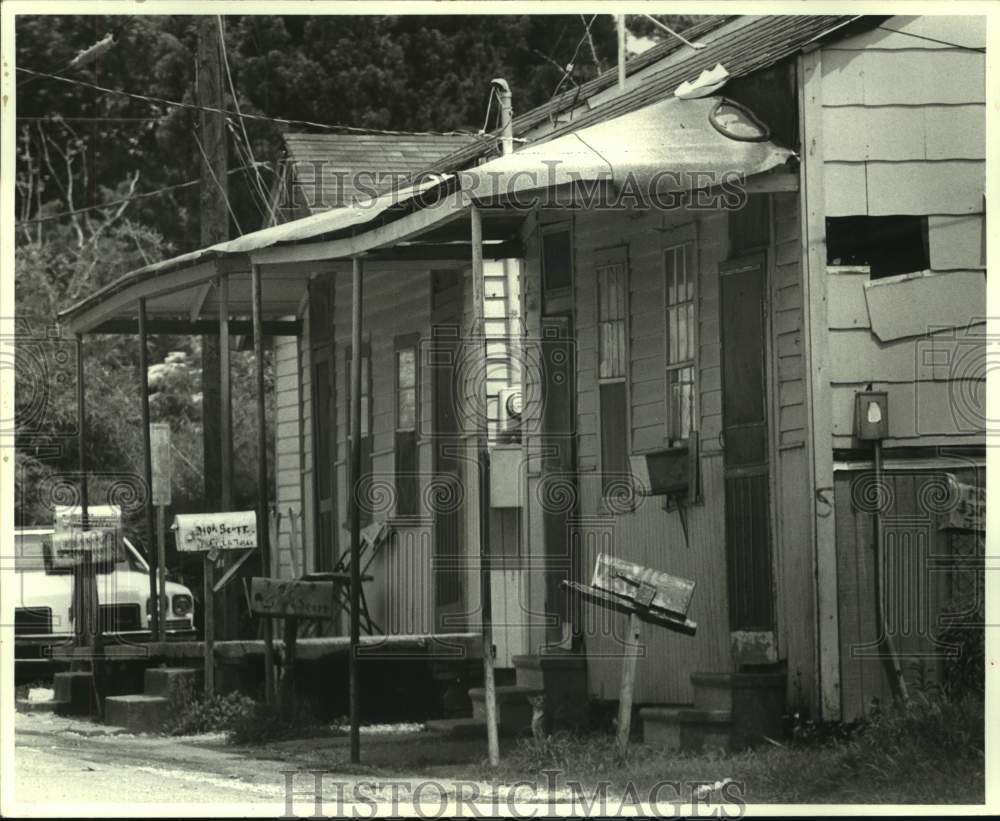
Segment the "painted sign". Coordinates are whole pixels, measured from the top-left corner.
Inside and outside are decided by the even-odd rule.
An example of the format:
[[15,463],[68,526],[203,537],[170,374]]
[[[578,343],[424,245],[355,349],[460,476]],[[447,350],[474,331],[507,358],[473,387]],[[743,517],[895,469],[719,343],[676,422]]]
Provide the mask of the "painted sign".
[[598,556],[592,581],[593,587],[625,597],[645,607],[654,607],[683,616],[687,614],[695,586],[694,582],[602,553]]
[[173,528],[176,533],[176,545],[178,551],[194,552],[199,551],[248,550],[258,547],[256,517],[255,511],[239,511],[201,514],[180,514],[176,516]]
[[331,619],[335,613],[335,604],[332,582],[311,582],[295,580],[284,580],[256,577],[251,579],[251,610],[258,615],[268,616]]
[[153,504],[159,506],[169,506],[171,502],[172,468],[171,439],[171,430],[169,424],[163,423],[150,424],[151,468],[152,480],[151,495]]
[[118,506],[105,505],[101,506],[88,506],[87,528],[83,529],[80,506],[55,506],[52,545],[53,568],[64,569],[76,564],[83,555],[89,554],[96,563],[114,562],[119,556],[122,542],[121,511]]
[[955,504],[950,504],[944,522],[940,525],[941,529],[984,532],[985,528],[986,502],[985,487],[968,484],[960,481],[952,474],[947,473],[950,498]]

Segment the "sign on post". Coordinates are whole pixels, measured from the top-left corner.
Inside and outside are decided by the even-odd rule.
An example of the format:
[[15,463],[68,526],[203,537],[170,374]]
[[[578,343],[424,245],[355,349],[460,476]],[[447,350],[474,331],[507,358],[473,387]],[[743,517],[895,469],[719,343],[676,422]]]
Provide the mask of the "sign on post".
[[954,474],[946,473],[950,499],[954,500],[953,504],[949,506],[944,522],[940,525],[941,529],[969,532],[985,532],[986,499],[985,488],[981,486],[968,484],[957,479]]
[[257,524],[255,511],[230,512],[197,514],[178,514],[175,519],[176,542],[178,551],[192,552],[203,551],[246,550],[258,547]]
[[336,615],[334,607],[333,586],[331,582],[314,582],[294,580],[279,580],[267,578],[255,577],[251,579],[251,610],[258,615],[272,617],[290,617],[331,620]]
[[155,506],[165,507],[170,505],[172,500],[171,492],[172,478],[171,431],[168,423],[155,423],[150,425],[151,464],[152,482],[151,492],[152,502]]
[[88,528],[84,531],[80,506],[56,506],[54,513],[54,527],[52,539],[52,552],[53,567],[60,570],[69,569],[78,564],[84,554],[88,554],[95,563],[113,562],[117,559],[122,535],[120,509],[116,506],[88,506]]

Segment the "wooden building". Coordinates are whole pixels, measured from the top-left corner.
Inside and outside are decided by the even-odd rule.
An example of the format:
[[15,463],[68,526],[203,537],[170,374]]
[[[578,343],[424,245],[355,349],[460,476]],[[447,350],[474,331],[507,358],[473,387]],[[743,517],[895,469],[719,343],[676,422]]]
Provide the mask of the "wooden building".
[[[368,520],[387,520],[391,536],[374,561],[368,595],[373,617],[390,633],[427,634],[476,629],[479,613],[479,511],[475,387],[488,379],[497,398],[485,411],[494,427],[489,518],[494,630],[498,667],[514,667],[546,654],[575,659],[591,699],[617,699],[623,624],[588,611],[559,588],[562,579],[586,580],[599,552],[695,580],[694,637],[648,631],[634,699],[643,705],[690,705],[701,677],[754,670],[780,674],[786,706],[826,719],[858,717],[889,685],[884,659],[856,656],[854,649],[878,640],[869,507],[859,502],[858,480],[871,473],[871,444],[854,437],[856,395],[864,390],[888,393],[888,434],[882,443],[895,506],[882,510],[884,531],[919,513],[935,555],[958,549],[936,528],[925,488],[949,472],[968,482],[980,480],[984,449],[984,18],[975,17],[738,16],[705,18],[687,36],[706,45],[698,51],[671,39],[629,62],[623,87],[610,72],[513,120],[519,150],[497,158],[497,139],[472,141],[426,163],[437,176],[363,206],[346,203],[132,275],[63,315],[74,333],[91,332],[145,298],[154,317],[189,316],[184,290],[228,275],[234,306],[251,264],[263,275],[266,317],[298,332],[275,337],[277,505],[303,512],[303,567],[323,570],[345,550],[350,493],[361,493]],[[356,491],[347,471],[352,258],[364,264],[362,420],[363,480]],[[487,362],[483,373],[472,325],[474,227],[481,219],[484,257],[499,261],[487,283]],[[674,91],[721,63],[726,82],[680,98]],[[677,198],[669,208],[627,194],[629,185],[650,186]],[[670,492],[653,493],[652,463],[672,470]],[[520,390],[522,411],[511,434],[506,387]],[[935,643],[929,632],[901,644],[918,655]]]

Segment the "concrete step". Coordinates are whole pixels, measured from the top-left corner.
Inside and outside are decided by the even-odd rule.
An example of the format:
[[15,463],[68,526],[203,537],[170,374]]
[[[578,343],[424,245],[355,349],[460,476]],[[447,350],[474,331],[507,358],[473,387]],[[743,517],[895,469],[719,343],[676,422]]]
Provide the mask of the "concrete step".
[[465,717],[460,718],[430,720],[424,723],[427,730],[453,739],[486,738],[486,722],[477,719]]
[[578,730],[589,726],[590,713],[586,659],[582,654],[574,652],[557,652],[534,655],[522,655],[513,657],[517,685],[525,687],[543,689],[545,694],[545,731],[550,732],[561,729]]
[[642,726],[643,739],[646,743],[659,746],[670,751],[679,751],[681,747],[680,713],[689,707],[644,707],[639,709],[639,715]]
[[694,708],[704,710],[732,710],[732,681],[733,677],[731,673],[699,673],[691,673],[690,679],[692,683],[694,692]]
[[[508,735],[530,734],[534,710],[528,698],[545,695],[541,688],[524,687],[517,685],[496,686],[497,719],[501,734]],[[473,707],[473,719],[486,722],[485,688],[470,688],[469,694]]]
[[95,693],[93,675],[87,671],[76,672],[58,672],[53,677],[54,700],[60,704],[54,710],[61,715],[90,716],[95,710]]
[[684,709],[678,712],[679,723],[680,751],[700,753],[709,750],[727,751],[731,748],[732,712],[725,710]]
[[57,701],[53,699],[45,701],[34,701],[24,698],[18,698],[15,705],[17,712],[28,713],[53,713],[58,711],[60,707],[65,706],[65,702]]
[[123,727],[134,733],[153,733],[162,731],[171,713],[170,701],[166,697],[141,694],[141,695],[112,696],[105,699],[104,710],[106,724]]
[[202,670],[197,668],[181,667],[146,668],[144,675],[144,691],[145,695],[160,696],[170,699],[178,697],[185,692],[198,693],[202,687]]

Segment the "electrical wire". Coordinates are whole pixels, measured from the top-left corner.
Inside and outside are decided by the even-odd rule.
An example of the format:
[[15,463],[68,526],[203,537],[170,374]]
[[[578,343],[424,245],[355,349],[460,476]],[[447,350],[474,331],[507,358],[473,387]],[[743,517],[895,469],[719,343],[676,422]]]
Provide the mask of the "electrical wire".
[[[203,181],[199,178],[134,195],[130,197],[99,204],[61,212],[43,217],[39,217],[21,221],[15,223],[16,227],[52,221],[83,213],[117,206],[123,203],[153,197],[176,190],[194,186],[199,184]],[[245,165],[227,171],[227,175],[240,173],[246,170]],[[269,163],[257,163],[266,168],[270,168]]]
[[196,132],[192,131],[193,136],[208,170],[216,186],[222,195],[229,213],[233,220],[238,232],[242,236],[244,232],[241,227],[235,212],[231,205],[226,188],[222,186],[221,182],[215,172],[199,137]]
[[447,131],[406,131],[366,128],[342,125],[334,125],[305,120],[282,118],[250,113],[241,113],[213,107],[184,102],[112,88],[47,72],[16,66],[17,71],[40,77],[44,77],[72,85],[84,87],[105,93],[128,97],[149,103],[196,111],[205,111],[256,120],[295,126],[302,126],[350,133],[395,136],[467,136],[483,140],[485,137],[474,132],[457,130]]

